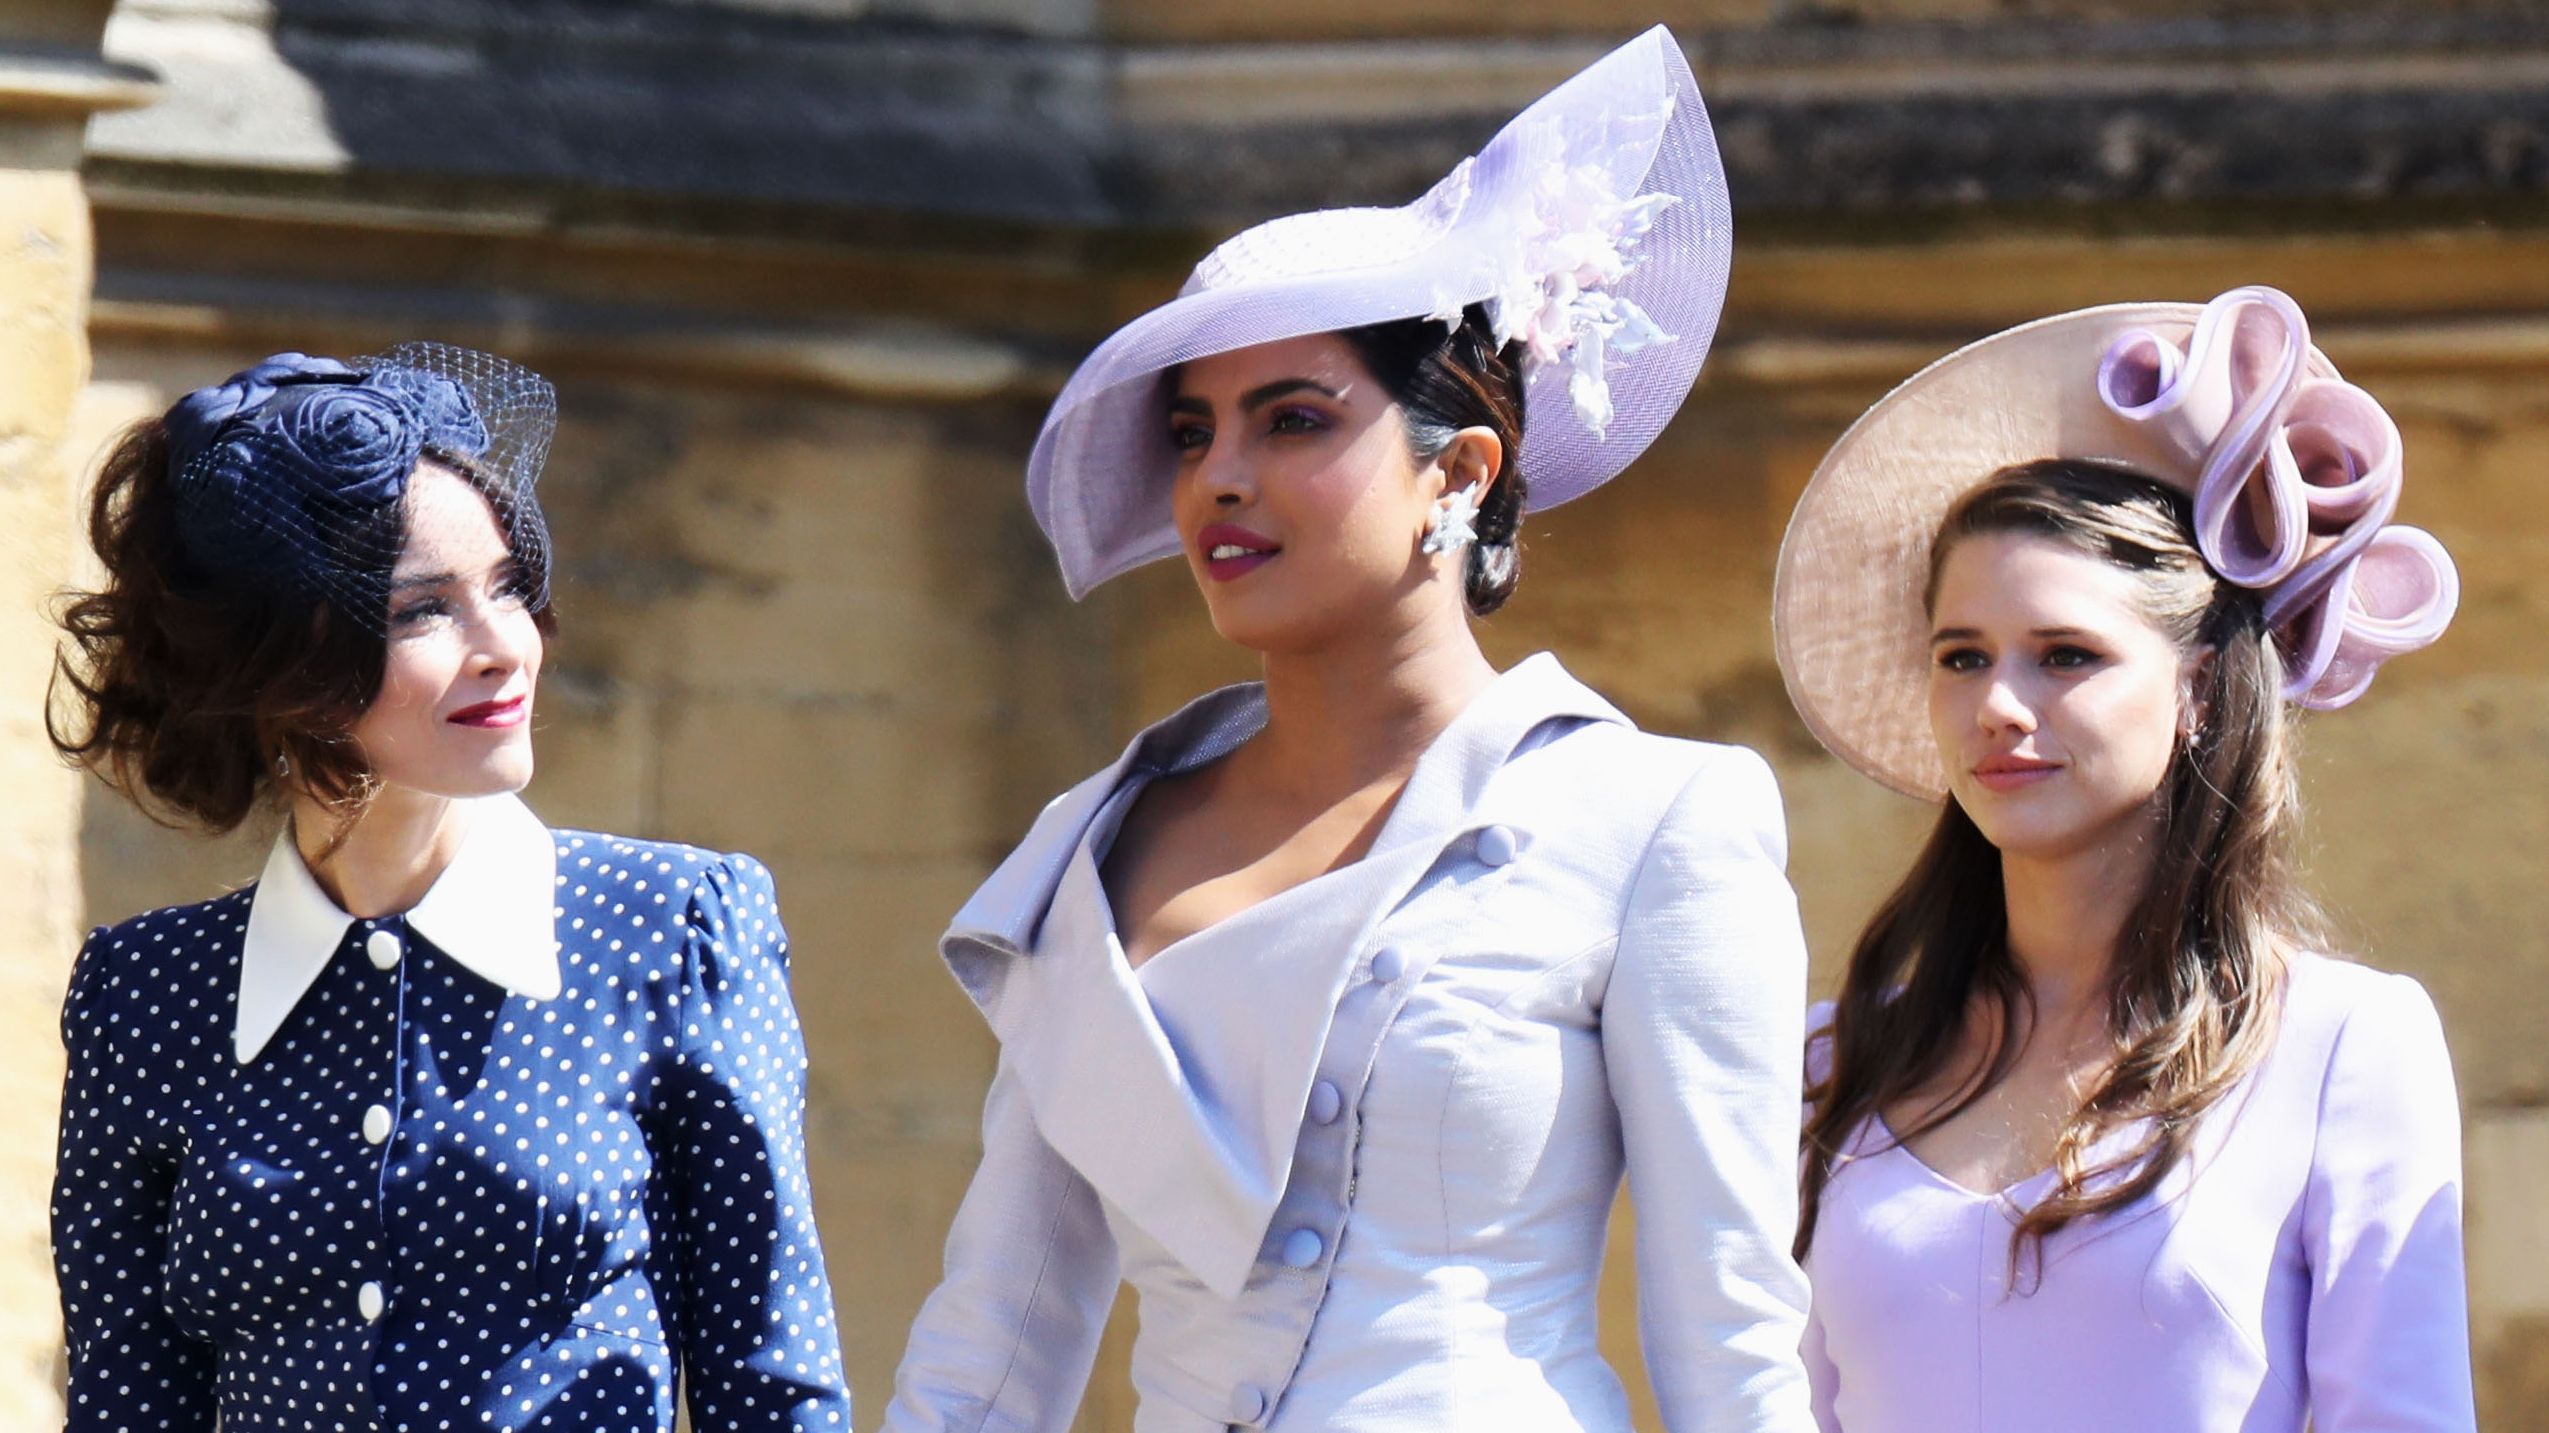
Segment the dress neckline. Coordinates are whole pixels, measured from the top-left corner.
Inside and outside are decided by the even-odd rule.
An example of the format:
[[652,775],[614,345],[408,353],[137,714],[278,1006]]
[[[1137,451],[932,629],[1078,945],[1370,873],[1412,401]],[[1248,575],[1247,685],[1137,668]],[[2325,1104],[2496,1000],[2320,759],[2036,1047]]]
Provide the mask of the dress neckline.
[[1303,896],[1365,866],[1381,843],[1378,838],[1360,855],[1272,893],[1168,942],[1138,963],[1132,961],[1104,881],[1104,863],[1133,803],[1151,782],[1175,771],[1135,768],[1122,783],[1087,831],[1077,858],[1088,862],[1091,902],[1105,930],[1109,957],[1139,984],[1161,963],[1230,930],[1243,929]]
[[1977,1189],[1940,1171],[1916,1151],[1894,1129],[1882,1113],[1871,1113],[1869,1123],[1884,1142],[1885,1147],[1876,1153],[1899,1152],[1926,1179],[1968,1199],[1979,1202],[2004,1202],[2026,1208],[2041,1199],[2042,1192],[2021,1201],[2020,1194],[2030,1186],[2054,1179],[2058,1172],[2052,1165],[2044,1166],[2029,1174],[1992,1189]]

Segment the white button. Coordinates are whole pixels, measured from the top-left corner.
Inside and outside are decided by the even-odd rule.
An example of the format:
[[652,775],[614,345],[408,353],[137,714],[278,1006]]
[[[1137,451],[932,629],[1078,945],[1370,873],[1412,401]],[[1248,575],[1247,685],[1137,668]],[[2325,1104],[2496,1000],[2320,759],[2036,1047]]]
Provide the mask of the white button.
[[1342,1096],[1337,1086],[1330,1082],[1322,1080],[1314,1084],[1309,1096],[1308,1111],[1310,1118],[1315,1122],[1322,1125],[1333,1123],[1342,1111]]
[[1246,1424],[1253,1424],[1263,1417],[1267,1408],[1266,1398],[1262,1391],[1252,1386],[1243,1385],[1234,1391],[1231,1397],[1229,1412],[1235,1421]]
[[402,955],[402,945],[396,934],[388,930],[374,930],[366,941],[366,952],[372,964],[380,970],[390,970],[397,965]]
[[362,1124],[362,1134],[367,1144],[378,1145],[384,1143],[392,1132],[393,1118],[391,1111],[384,1106],[375,1104],[365,1112]]
[[1476,853],[1480,861],[1492,867],[1501,867],[1514,859],[1518,849],[1516,836],[1510,828],[1499,825],[1487,827],[1479,833],[1476,842]]
[[1287,1236],[1281,1251],[1282,1261],[1293,1269],[1305,1269],[1316,1263],[1324,1251],[1323,1240],[1313,1229],[1297,1229]]
[[1396,980],[1405,971],[1405,956],[1395,948],[1386,948],[1374,956],[1371,971],[1373,979],[1384,983]]
[[381,1317],[385,1307],[385,1295],[380,1283],[367,1281],[359,1287],[357,1299],[358,1310],[366,1323],[375,1322]]

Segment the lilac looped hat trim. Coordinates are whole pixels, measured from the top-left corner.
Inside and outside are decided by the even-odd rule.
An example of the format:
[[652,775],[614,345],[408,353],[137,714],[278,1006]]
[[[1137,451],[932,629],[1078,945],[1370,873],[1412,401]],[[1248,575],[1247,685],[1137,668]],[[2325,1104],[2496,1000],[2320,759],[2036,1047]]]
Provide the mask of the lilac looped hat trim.
[[1782,546],[1773,603],[1775,646],[1792,701],[1820,742],[1859,771],[1904,794],[1939,801],[1948,785],[1926,718],[1929,620],[1921,605],[1935,532],[1954,500],[2003,467],[2051,457],[2115,463],[2176,487],[2192,498],[2198,549],[2221,579],[2255,590],[2287,661],[2287,698],[2308,708],[2338,708],[2361,696],[2384,661],[2437,641],[2457,609],[2459,581],[2451,558],[2431,534],[2393,522],[2402,498],[2403,444],[2393,418],[2311,344],[2303,311],[2279,290],[2249,286],[2204,303],[2127,303],[2054,316],[1993,335],[1933,363],[1871,408],[1833,445],[1799,499]]
[[2296,303],[2278,290],[2253,286],[2228,292],[2206,305],[2183,346],[2167,334],[2136,328],[2111,343],[2095,374],[2099,397],[2119,418],[2166,428],[2199,464],[2193,495],[2199,549],[2221,578],[2263,593],[2267,624],[2282,635],[2289,665],[2286,698],[2315,709],[2344,706],[2362,693],[2383,660],[2437,641],[2457,609],[2458,573],[2439,542],[2416,528],[2392,526],[2403,478],[2402,442],[2395,422],[2370,394],[2337,378],[2310,375],[2308,322]]

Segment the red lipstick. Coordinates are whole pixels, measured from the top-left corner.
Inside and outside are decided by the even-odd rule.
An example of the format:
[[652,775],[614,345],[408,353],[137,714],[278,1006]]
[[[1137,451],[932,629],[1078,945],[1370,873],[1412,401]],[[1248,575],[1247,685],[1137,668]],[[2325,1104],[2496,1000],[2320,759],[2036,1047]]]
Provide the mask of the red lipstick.
[[1196,544],[1208,575],[1216,582],[1233,581],[1270,561],[1282,551],[1278,544],[1244,527],[1216,523],[1198,533]]
[[510,698],[476,704],[452,713],[446,720],[451,723],[481,729],[505,729],[519,726],[527,720],[529,708],[528,695],[518,695]]

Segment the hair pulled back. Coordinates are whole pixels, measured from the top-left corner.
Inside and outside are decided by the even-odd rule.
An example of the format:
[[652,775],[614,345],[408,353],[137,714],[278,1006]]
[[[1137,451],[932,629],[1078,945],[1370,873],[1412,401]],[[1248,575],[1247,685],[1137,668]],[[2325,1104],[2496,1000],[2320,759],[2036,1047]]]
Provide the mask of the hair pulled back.
[[1479,426],[1494,432],[1503,449],[1503,468],[1485,496],[1474,523],[1478,539],[1464,551],[1463,596],[1471,613],[1483,616],[1498,610],[1510,598],[1520,579],[1519,527],[1529,492],[1520,464],[1525,412],[1520,343],[1499,346],[1483,306],[1471,304],[1455,327],[1433,318],[1411,318],[1343,331],[1342,336],[1403,412],[1412,451],[1420,461],[1440,456],[1460,430]]
[[[2073,1221],[2124,1208],[2156,1187],[2186,1155],[2199,1120],[2263,1057],[2273,1038],[2285,955],[2321,938],[2321,919],[2295,876],[2298,789],[2278,656],[2256,593],[2215,578],[2195,546],[2190,499],[2164,484],[2109,464],[2050,459],[2006,468],[1961,497],[1943,520],[1932,549],[1927,602],[1955,545],[1975,535],[2017,533],[2052,541],[2111,564],[2136,578],[2144,614],[2187,654],[2203,654],[2192,685],[2192,735],[2180,735],[2156,798],[2160,819],[2153,873],[2122,929],[2106,999],[2111,1059],[2056,1138],[2057,1187],[2018,1221],[2010,1248],[2013,1285],[2031,1248]],[[1952,797],[1912,867],[1856,943],[1824,1050],[1827,1072],[1808,1089],[1798,1256],[1812,1246],[1822,1196],[1862,1124],[1947,1075],[1966,1021],[1996,1006],[1997,1049],[1954,1099],[1893,1135],[1906,1141],[1953,1118],[2012,1069],[2027,1030],[2028,987],[2008,947],[2000,854]],[[2107,1134],[2141,1121],[2139,1137],[2092,1163],[2092,1147]]]

